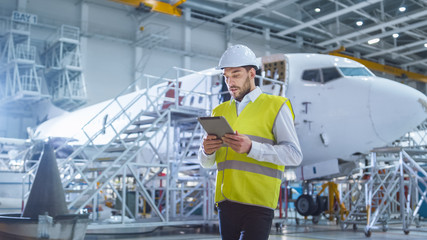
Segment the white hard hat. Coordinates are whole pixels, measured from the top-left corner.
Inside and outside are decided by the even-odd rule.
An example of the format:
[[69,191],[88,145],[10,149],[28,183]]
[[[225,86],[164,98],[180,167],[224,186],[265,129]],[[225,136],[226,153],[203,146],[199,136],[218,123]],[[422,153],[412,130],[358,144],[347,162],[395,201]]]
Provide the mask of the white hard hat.
[[259,66],[259,64],[254,53],[251,49],[244,45],[235,45],[231,46],[225,51],[220,59],[218,66],[215,68],[220,69],[222,69],[226,67],[232,67],[251,66],[255,66],[257,70]]

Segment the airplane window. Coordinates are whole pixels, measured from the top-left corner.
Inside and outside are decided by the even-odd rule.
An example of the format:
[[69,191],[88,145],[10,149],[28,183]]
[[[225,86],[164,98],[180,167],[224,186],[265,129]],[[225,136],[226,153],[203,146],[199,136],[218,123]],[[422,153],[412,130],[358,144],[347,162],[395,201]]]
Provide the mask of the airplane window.
[[302,79],[304,80],[316,82],[321,82],[321,77],[319,68],[314,70],[307,70],[303,72],[303,74]]
[[372,74],[365,68],[361,67],[357,68],[345,67],[341,67],[339,68],[344,75],[345,76],[372,76]]
[[203,101],[203,96],[199,96],[198,102],[200,105]]
[[341,75],[335,67],[331,68],[324,68],[322,69],[323,81],[324,82],[326,83],[327,82],[341,77]]

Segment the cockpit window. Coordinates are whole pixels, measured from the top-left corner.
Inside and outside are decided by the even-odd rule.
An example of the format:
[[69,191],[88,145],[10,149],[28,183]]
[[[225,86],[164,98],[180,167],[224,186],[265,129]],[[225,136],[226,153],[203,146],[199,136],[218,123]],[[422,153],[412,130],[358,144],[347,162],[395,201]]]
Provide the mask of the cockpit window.
[[323,68],[322,70],[323,82],[325,83],[341,77],[341,75],[335,67],[331,67],[333,68]]
[[308,81],[323,83],[326,83],[333,80],[341,77],[341,75],[338,70],[334,67],[330,68],[314,69],[304,71],[303,74],[302,79]]
[[321,77],[319,68],[314,70],[307,70],[303,72],[302,80],[303,79],[304,80],[316,82],[321,82]]
[[339,68],[344,75],[345,76],[372,76],[372,72],[371,74],[366,68],[360,67],[356,68],[346,67],[341,67]]

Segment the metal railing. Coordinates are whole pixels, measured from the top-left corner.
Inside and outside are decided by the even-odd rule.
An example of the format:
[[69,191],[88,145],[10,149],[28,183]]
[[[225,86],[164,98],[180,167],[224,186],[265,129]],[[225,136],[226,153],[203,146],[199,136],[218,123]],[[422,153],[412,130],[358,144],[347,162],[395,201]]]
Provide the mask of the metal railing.
[[[350,212],[346,219],[341,223],[343,229],[349,225],[353,224],[353,229],[357,229],[357,225],[365,225],[364,229],[365,235],[369,237],[374,229],[379,229],[386,232],[392,224],[401,224],[401,229],[406,235],[411,230],[420,230],[420,223],[418,220],[418,212],[420,207],[423,202],[427,203],[427,175],[423,167],[413,159],[415,156],[427,154],[427,152],[422,150],[412,148],[392,147],[381,148],[374,149],[371,154],[371,164],[363,169],[353,183],[351,188],[344,198],[349,206]],[[410,228],[415,222],[416,228]],[[350,202],[351,197],[356,199]]]

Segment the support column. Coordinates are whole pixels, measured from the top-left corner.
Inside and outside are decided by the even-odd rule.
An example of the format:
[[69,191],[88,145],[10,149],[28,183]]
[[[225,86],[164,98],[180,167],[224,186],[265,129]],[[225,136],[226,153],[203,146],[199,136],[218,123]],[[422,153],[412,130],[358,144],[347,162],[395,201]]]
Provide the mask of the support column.
[[27,6],[27,4],[28,0],[18,0],[16,4],[17,5],[16,9],[21,12],[26,12]]
[[270,43],[271,37],[270,32],[270,28],[264,28],[263,35],[264,35],[265,45],[265,56],[269,56],[271,54],[270,50],[271,48]]
[[[143,76],[144,66],[142,66],[146,63],[143,61],[144,57],[144,50],[140,44],[135,44],[134,51],[134,66],[133,70],[134,74],[134,81],[138,83],[135,84],[136,89],[135,90],[143,89],[148,87],[147,82],[143,80]],[[137,31],[136,29],[135,38],[135,42],[139,39],[141,39],[144,32],[143,22],[138,22],[139,25]]]
[[85,72],[86,61],[87,57],[87,52],[88,38],[86,37],[89,30],[89,8],[88,4],[84,1],[82,1],[81,4],[81,17],[80,22],[81,20],[80,27],[81,32],[80,37],[80,46],[81,60],[81,64],[83,72]]
[[184,50],[186,54],[185,56],[184,54],[184,68],[187,69],[191,69],[191,58],[189,55],[190,52],[191,54],[191,45],[192,41],[191,37],[192,35],[191,24],[190,26],[191,20],[191,9],[189,8],[185,8],[184,11],[185,22],[184,33]]
[[231,31],[232,29],[232,24],[228,23],[226,25],[225,34],[226,44],[226,48],[230,47],[232,45],[231,41],[232,35]]

